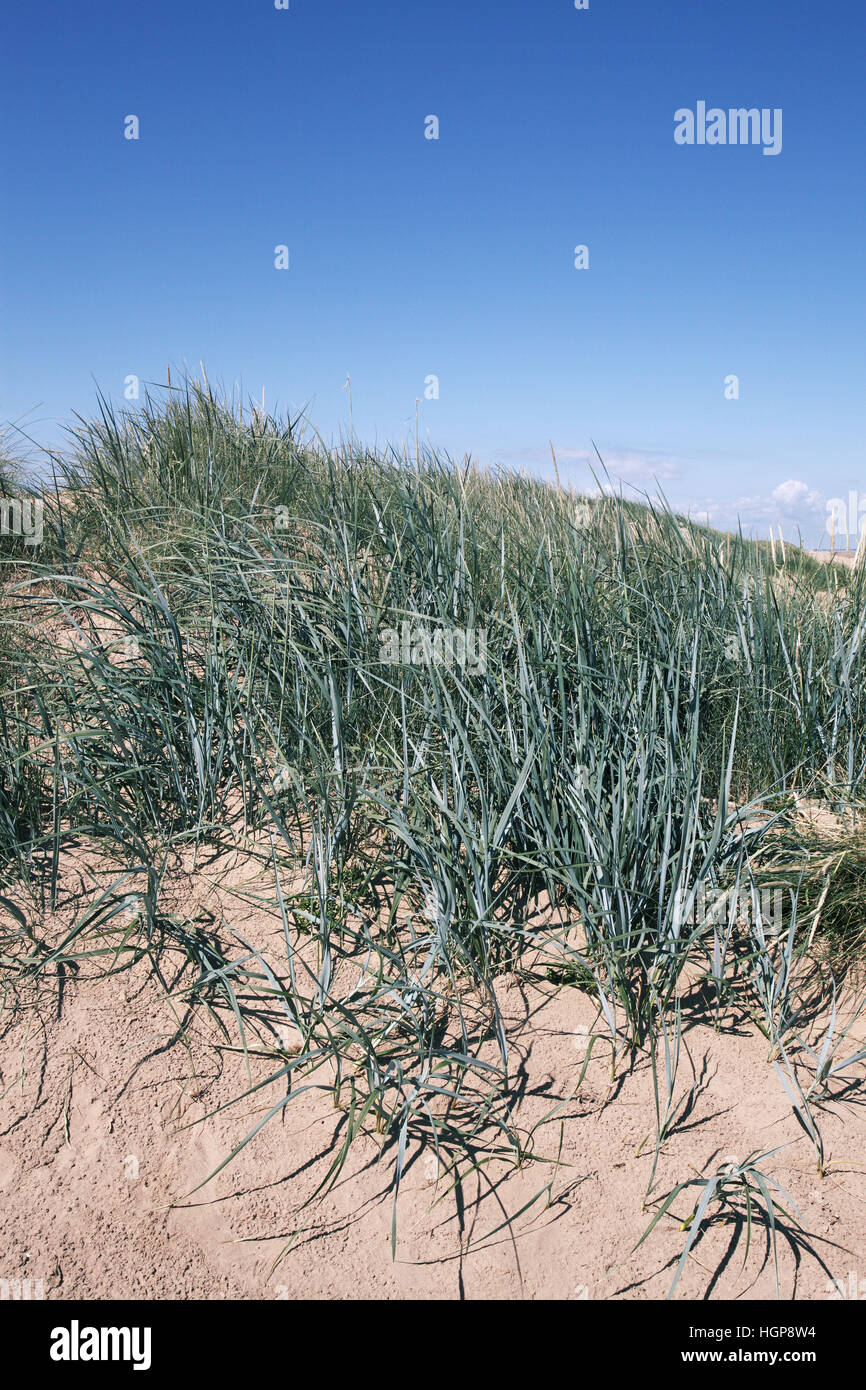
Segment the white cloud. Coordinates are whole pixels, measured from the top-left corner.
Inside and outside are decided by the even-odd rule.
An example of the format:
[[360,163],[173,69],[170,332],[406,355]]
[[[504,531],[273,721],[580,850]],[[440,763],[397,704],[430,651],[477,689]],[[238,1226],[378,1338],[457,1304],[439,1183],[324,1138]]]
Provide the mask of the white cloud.
[[[639,484],[678,477],[682,472],[682,465],[668,453],[657,450],[637,449],[601,449],[604,468],[593,450],[559,447],[554,444],[558,464],[584,465],[603,480],[605,471],[612,482]],[[574,481],[577,469],[569,469],[569,478]],[[603,490],[609,490],[608,484],[602,481]]]
[[672,499],[677,509],[683,511],[699,524],[709,524],[721,530],[736,530],[740,524],[746,535],[768,536],[769,526],[780,527],[784,522],[784,534],[794,539],[801,533],[811,544],[817,544],[824,525],[824,501],[819,493],[798,480],[789,480],[766,494],[741,495],[729,498],[711,497],[693,498],[689,500]]
[[813,490],[803,481],[791,479],[778,485],[771,494],[773,502],[785,511],[790,513],[802,511],[804,508],[815,511],[822,509],[823,503],[821,496],[817,491]]
[[[570,447],[554,443],[561,482],[578,487],[582,492],[656,497],[658,486],[674,509],[691,517],[694,522],[724,530],[736,530],[740,525],[746,535],[768,536],[770,527],[782,528],[786,537],[796,539],[798,535],[817,545],[826,525],[826,503],[821,493],[801,479],[790,478],[756,494],[725,494],[721,490],[713,496],[690,494],[686,480],[712,476],[717,487],[733,477],[745,477],[743,461],[708,450],[681,451],[634,447],[622,442],[599,446],[605,466],[604,470],[592,448]],[[553,473],[549,452],[538,448],[525,448],[496,456],[504,463],[530,463],[552,479]],[[594,484],[590,468],[598,481]]]
[[[591,469],[602,481],[602,491],[610,491],[610,485],[605,478],[605,470],[612,484],[650,484],[654,481],[679,477],[683,471],[683,464],[671,453],[657,450],[623,447],[600,448],[602,463],[592,448],[577,448],[560,445],[554,442],[556,458],[562,480],[589,487],[591,483]],[[549,448],[533,447],[500,451],[494,457],[506,465],[534,465],[543,469],[546,474],[552,475],[552,463]]]

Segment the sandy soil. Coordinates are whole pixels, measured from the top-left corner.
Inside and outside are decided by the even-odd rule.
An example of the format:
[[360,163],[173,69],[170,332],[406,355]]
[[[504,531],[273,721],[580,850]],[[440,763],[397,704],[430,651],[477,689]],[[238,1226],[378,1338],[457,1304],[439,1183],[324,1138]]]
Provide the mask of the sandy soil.
[[855,566],[856,551],[806,550],[805,554],[822,563],[836,563],[851,568]]
[[[193,1193],[283,1094],[276,1085],[214,1116],[212,1112],[248,1086],[243,1056],[200,1006],[192,1013],[157,980],[147,960],[119,974],[67,976],[62,990],[22,991],[17,1010],[5,1009],[0,1066],[0,1279],[50,1298],[227,1299],[355,1298],[663,1299],[668,1293],[694,1202],[682,1195],[636,1251],[654,1209],[641,1209],[652,1161],[653,1091],[646,1059],[610,1085],[609,1049],[598,1045],[575,1092],[597,1010],[576,988],[531,985],[514,973],[496,982],[511,1052],[517,1124],[527,1132],[560,1106],[535,1132],[534,1157],[522,1164],[490,1158],[456,1189],[431,1152],[412,1152],[398,1200],[396,1259],[391,1249],[393,1146],[366,1125],[332,1191],[312,1200],[345,1133],[346,1114],[334,1107],[329,1075],[321,1073],[217,1176]],[[804,1231],[778,1241],[782,1298],[815,1301],[844,1295],[866,1297],[866,1151],[861,1084],[821,1112],[829,1171],[819,1179],[812,1149],[767,1058],[767,1043],[751,1028],[719,1033],[702,1024],[687,1028],[678,1091],[697,1084],[695,1108],[664,1144],[653,1197],[661,1197],[678,1182],[759,1151],[787,1146],[763,1165],[797,1203]],[[756,1225],[745,1266],[746,1226],[719,1218],[707,1223],[676,1289],[677,1299],[775,1299],[775,1276],[765,1230]],[[236,910],[240,929],[277,942],[280,924],[257,907]],[[253,1080],[271,1073],[274,1058],[250,1057]]]

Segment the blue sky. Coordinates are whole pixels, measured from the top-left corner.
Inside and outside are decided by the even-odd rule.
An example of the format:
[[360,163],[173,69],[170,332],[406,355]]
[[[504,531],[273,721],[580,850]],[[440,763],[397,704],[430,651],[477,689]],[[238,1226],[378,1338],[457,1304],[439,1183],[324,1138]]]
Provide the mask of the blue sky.
[[[4,127],[0,240],[0,414],[46,445],[58,445],[73,411],[91,412],[97,386],[121,401],[127,376],[164,382],[166,365],[205,365],[210,379],[308,415],[326,439],[348,426],[347,372],[351,375],[356,434],[379,445],[413,436],[417,397],[423,436],[450,453],[549,473],[552,438],[563,480],[589,488],[593,439],[615,478],[651,492],[657,480],[674,503],[723,525],[800,527],[813,544],[824,527],[827,498],[864,488],[864,179],[866,28],[855,0],[815,5],[748,0],[720,4],[595,0],[578,12],[572,0],[295,0],[279,12],[272,1],[91,0],[81,8],[49,0],[8,14],[0,86]],[[676,145],[674,111],[698,104],[783,111],[781,153],[767,157],[760,145]],[[124,139],[124,118],[138,115],[140,139]],[[290,269],[275,269],[275,246],[289,246]],[[575,246],[589,247],[589,269],[574,268]],[[439,140],[425,139],[427,116],[439,117]],[[725,379],[738,377],[739,399],[725,399]],[[429,377],[438,377],[439,399],[424,398]]]

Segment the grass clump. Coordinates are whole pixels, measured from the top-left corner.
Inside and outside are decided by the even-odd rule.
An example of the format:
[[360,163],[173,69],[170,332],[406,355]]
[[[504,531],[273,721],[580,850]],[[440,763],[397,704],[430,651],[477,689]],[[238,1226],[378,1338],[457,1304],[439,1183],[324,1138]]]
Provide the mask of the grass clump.
[[[689,1100],[673,1093],[689,990],[707,985],[721,1005],[758,1014],[780,1058],[800,1026],[796,963],[821,942],[860,952],[861,840],[801,855],[785,932],[694,910],[782,868],[778,833],[803,797],[854,817],[866,784],[863,579],[688,524],[665,505],[583,498],[526,476],[457,464],[428,452],[375,454],[352,442],[329,451],[296,420],[278,419],[190,380],[123,413],[101,398],[96,419],[77,423],[46,502],[46,540],[38,556],[6,555],[0,660],[0,855],[7,906],[19,889],[41,914],[52,908],[67,855],[84,842],[117,859],[120,877],[61,940],[4,954],[4,969],[47,975],[98,948],[114,962],[180,949],[198,973],[188,995],[234,1025],[245,1049],[251,1001],[277,1011],[298,1045],[257,1088],[288,1086],[248,1139],[327,1064],[335,1098],[351,1118],[327,1180],[335,1181],[353,1139],[368,1123],[395,1146],[397,1187],[411,1143],[472,1155],[490,1130],[495,1150],[526,1157],[513,1123],[509,1049],[494,986],[535,952],[549,983],[590,989],[609,1033],[614,1067],[650,1048],[658,1103],[655,1160]],[[224,845],[227,836],[265,849],[284,946],[279,961],[230,933],[220,942],[161,908],[161,884],[171,856]],[[756,1165],[735,1177],[746,1202],[770,1194]],[[715,1177],[700,1212],[733,1181]],[[143,908],[129,919],[130,874]]]

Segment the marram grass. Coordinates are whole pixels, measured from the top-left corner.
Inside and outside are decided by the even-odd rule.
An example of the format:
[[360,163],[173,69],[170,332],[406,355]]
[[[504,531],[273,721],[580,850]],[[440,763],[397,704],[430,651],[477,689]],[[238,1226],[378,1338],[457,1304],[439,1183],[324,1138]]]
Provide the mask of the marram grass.
[[[7,983],[86,962],[114,969],[144,953],[181,950],[196,974],[186,993],[248,1047],[249,1012],[267,1003],[296,1038],[290,1055],[275,1047],[273,1074],[254,1088],[275,1097],[245,1144],[330,1062],[334,1100],[349,1118],[325,1182],[335,1182],[355,1136],[370,1125],[394,1145],[396,1194],[410,1144],[429,1143],[457,1175],[483,1148],[525,1163],[535,1145],[512,1122],[511,1061],[493,983],[542,945],[550,980],[576,980],[595,997],[615,1071],[649,1048],[658,1098],[655,1158],[685,1112],[675,1084],[682,1020],[705,996],[682,985],[697,972],[716,999],[716,1019],[737,1008],[763,1022],[794,1106],[808,1129],[816,1095],[832,1080],[836,1045],[814,1051],[814,1081],[791,1091],[790,1047],[810,1059],[803,1029],[803,931],[829,873],[838,892],[822,903],[825,930],[854,948],[862,937],[841,924],[859,881],[848,869],[864,853],[856,832],[843,860],[803,844],[784,929],[696,919],[684,906],[770,872],[780,852],[777,831],[803,797],[855,825],[866,786],[863,575],[822,568],[789,547],[781,565],[765,547],[688,524],[661,501],[644,507],[612,496],[585,498],[530,477],[455,463],[426,451],[374,454],[352,441],[329,451],[296,420],[278,420],[189,381],[122,414],[101,399],[96,419],[77,423],[46,498],[45,541],[37,552],[4,554],[0,645],[0,960]],[[226,947],[161,908],[161,883],[173,851],[221,843],[227,832],[268,844],[285,956],[271,962],[239,938]],[[85,840],[125,868],[58,942],[42,935],[70,847]],[[386,635],[408,631],[484,635],[484,662],[395,661]],[[738,1175],[710,1178],[700,1204],[735,1189],[773,1218],[772,1183],[756,1164]],[[836,988],[826,956],[818,985],[829,1000]],[[530,911],[543,896],[552,908],[542,929]]]

